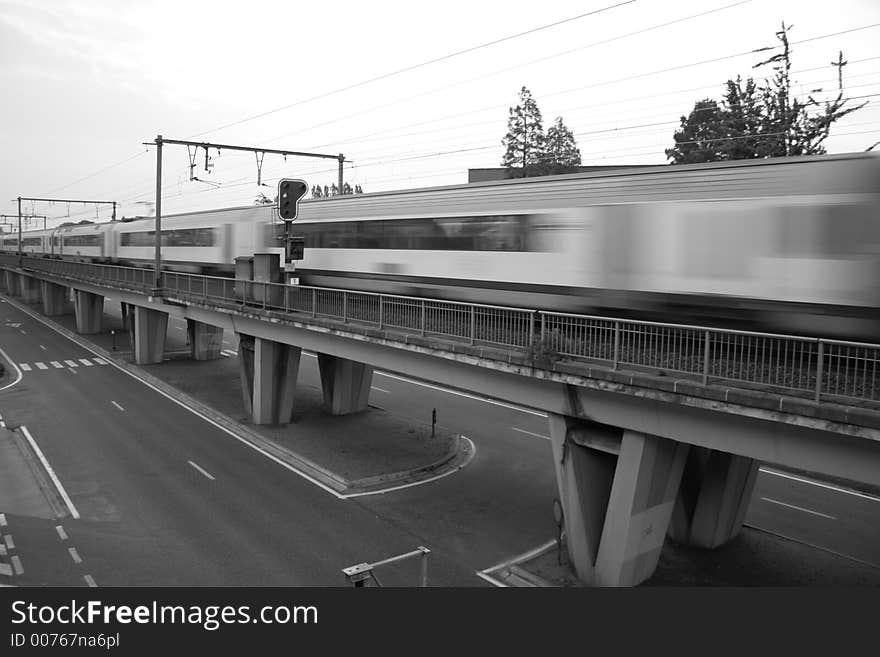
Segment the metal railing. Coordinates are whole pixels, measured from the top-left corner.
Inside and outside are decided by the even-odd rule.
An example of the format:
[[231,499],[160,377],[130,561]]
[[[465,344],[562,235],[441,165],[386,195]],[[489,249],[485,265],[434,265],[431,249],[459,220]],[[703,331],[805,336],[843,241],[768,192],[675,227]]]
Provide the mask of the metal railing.
[[[794,393],[817,400],[880,400],[878,369],[880,345],[814,338],[602,317],[325,288],[260,282],[182,273],[163,272],[163,293],[194,301],[222,303],[373,326],[378,328],[524,352],[534,364],[546,366],[559,359],[593,362],[615,369],[623,367],[675,375],[702,383],[727,382],[740,387]],[[61,276],[122,285],[143,291],[153,289],[153,270],[25,257],[24,266]]]

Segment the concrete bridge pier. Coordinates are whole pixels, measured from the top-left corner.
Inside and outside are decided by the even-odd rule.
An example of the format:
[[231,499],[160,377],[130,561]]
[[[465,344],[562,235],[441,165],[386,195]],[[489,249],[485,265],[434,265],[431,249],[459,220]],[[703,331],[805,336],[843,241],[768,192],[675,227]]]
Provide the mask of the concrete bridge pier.
[[294,406],[294,397],[301,355],[301,348],[265,339],[239,334],[239,361],[244,405],[254,424],[286,424],[292,422]]
[[649,578],[655,571],[667,531],[689,445],[659,437],[561,415],[549,414],[549,424],[560,500],[562,504],[568,554],[580,579],[589,586],[634,586]]
[[41,292],[43,307],[43,313],[50,317],[63,315],[70,311],[68,303],[69,295],[69,288],[47,281],[41,281]]
[[218,327],[191,319],[187,319],[187,331],[192,357],[196,360],[211,360],[220,358],[220,354],[222,345],[223,331],[222,327]]
[[319,352],[318,361],[325,405],[332,415],[342,415],[354,413],[366,410],[368,404],[373,371],[372,367],[359,362]]
[[39,279],[25,275],[19,275],[19,280],[21,288],[21,296],[24,302],[29,304],[38,303],[41,301],[41,292]]
[[144,307],[129,304],[126,320],[132,349],[137,364],[154,364],[163,362],[168,319],[168,313]]
[[18,274],[10,270],[5,270],[4,280],[5,279],[7,293],[8,292],[11,296],[20,296],[20,285],[18,279]]
[[75,290],[74,302],[77,332],[81,334],[96,334],[101,332],[102,328],[104,296],[80,290]]
[[716,548],[726,543],[738,534],[741,529],[758,473],[759,461],[745,457],[700,447],[692,446],[688,455],[668,534],[671,539],[680,543],[706,548]]

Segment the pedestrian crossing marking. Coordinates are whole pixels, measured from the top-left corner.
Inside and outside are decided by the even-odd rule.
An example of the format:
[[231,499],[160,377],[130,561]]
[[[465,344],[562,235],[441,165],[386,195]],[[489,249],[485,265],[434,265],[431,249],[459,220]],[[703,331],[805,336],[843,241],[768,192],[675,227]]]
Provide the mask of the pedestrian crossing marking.
[[18,365],[22,371],[31,371],[31,369],[32,369],[30,365],[26,363],[22,363]]
[[56,368],[63,368],[64,366],[58,361],[51,361],[51,365]]
[[104,365],[108,364],[107,361],[104,360],[100,358],[94,358],[93,360],[99,365]]
[[71,360],[65,360],[64,363],[70,367],[78,367],[79,365],[75,361]]
[[35,363],[37,367],[37,368],[41,370],[45,370],[48,369],[48,366],[42,362],[37,362]]
[[56,360],[47,362],[38,361],[31,363],[18,363],[19,369],[25,372],[37,370],[62,369],[66,367],[74,368],[83,366],[86,367],[91,367],[95,365],[100,365],[105,366],[109,364],[107,360],[96,357],[90,359],[86,358],[72,359],[61,361]]
[[83,358],[79,358],[79,362],[86,366],[93,366],[93,363],[89,361],[90,360]]

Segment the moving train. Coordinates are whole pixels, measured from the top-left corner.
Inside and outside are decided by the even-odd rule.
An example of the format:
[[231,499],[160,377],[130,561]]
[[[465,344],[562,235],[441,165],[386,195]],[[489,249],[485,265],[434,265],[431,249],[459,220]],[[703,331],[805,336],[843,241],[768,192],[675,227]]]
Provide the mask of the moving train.
[[[304,259],[295,263],[299,283],[521,307],[875,341],[880,337],[880,157],[872,152],[615,170],[303,200],[292,233],[306,238]],[[279,238],[284,229],[274,206],[251,206],[162,217],[162,254],[164,267],[185,271],[231,276],[235,257],[268,251],[282,253]],[[154,255],[154,218],[140,218],[106,223],[23,232],[22,251],[44,257],[151,267]],[[6,234],[0,244],[2,251],[18,252],[18,234]]]

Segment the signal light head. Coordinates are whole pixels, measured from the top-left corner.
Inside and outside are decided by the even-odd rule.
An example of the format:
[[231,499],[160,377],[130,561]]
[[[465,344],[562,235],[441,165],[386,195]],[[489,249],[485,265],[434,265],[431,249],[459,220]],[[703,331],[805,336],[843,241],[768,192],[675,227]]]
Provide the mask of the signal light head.
[[288,221],[296,218],[298,211],[298,206],[299,202],[308,190],[308,186],[305,181],[298,179],[283,179],[279,181],[278,190],[278,210],[281,218]]

